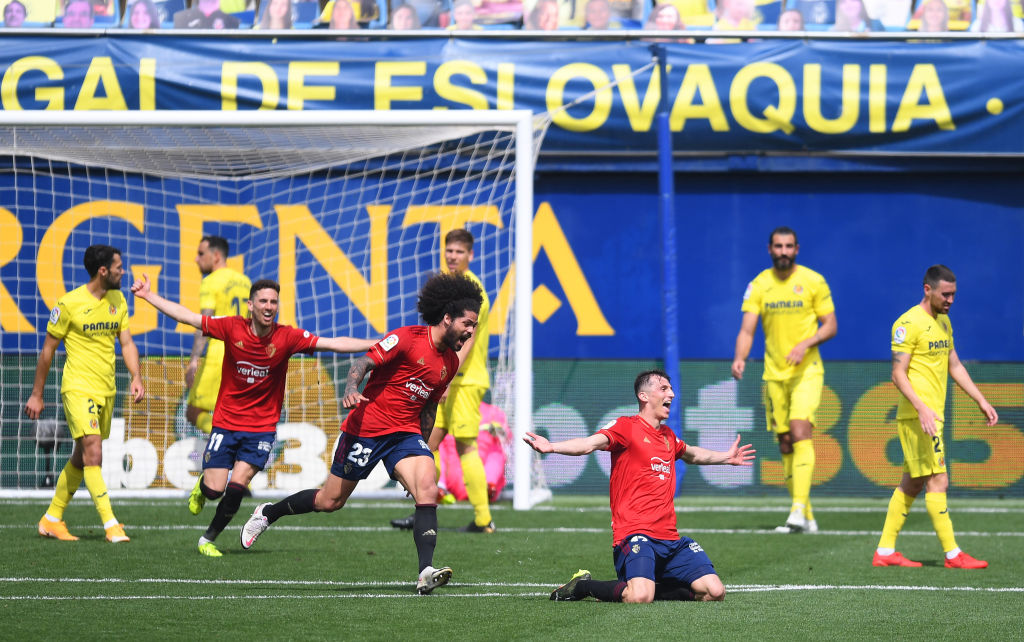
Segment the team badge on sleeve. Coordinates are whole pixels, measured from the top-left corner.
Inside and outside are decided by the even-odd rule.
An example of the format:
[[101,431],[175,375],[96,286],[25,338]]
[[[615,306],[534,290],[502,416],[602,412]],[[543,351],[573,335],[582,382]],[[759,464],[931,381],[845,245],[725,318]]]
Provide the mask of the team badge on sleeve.
[[896,329],[893,336],[893,343],[898,345],[903,343],[906,339],[906,327],[902,326]]
[[55,306],[51,311],[49,318],[49,324],[56,324],[59,319],[61,314],[59,306]]
[[752,291],[753,282],[749,282],[747,286],[742,298],[743,298],[744,301],[748,300],[751,295]]
[[398,335],[392,334],[384,338],[379,344],[382,350],[386,352],[391,350],[398,344],[399,340]]

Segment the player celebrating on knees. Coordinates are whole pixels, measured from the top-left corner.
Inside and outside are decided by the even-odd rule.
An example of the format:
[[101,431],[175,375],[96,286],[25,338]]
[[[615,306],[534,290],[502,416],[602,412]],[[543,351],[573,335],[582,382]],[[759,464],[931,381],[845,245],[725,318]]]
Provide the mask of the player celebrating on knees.
[[[418,557],[417,593],[426,594],[450,581],[452,569],[432,566],[437,536],[437,491],[434,460],[427,443],[432,430],[439,400],[459,367],[458,352],[473,335],[482,298],[480,288],[470,279],[454,274],[438,274],[431,277],[420,291],[417,308],[428,326],[406,326],[393,331],[353,363],[347,378],[343,406],[354,409],[341,424],[341,433],[328,479],[322,488],[303,490],[277,503],[259,505],[241,531],[242,546],[249,549],[269,526],[285,515],[335,511],[343,507],[361,479],[365,479],[381,460],[390,476],[401,483],[415,500],[413,535]],[[357,389],[368,371],[370,376],[362,395]]]
[[816,532],[818,528],[809,499],[815,463],[815,454],[812,439],[815,414],[820,403],[824,377],[824,369],[817,346],[837,335],[837,322],[830,290],[824,278],[816,272],[796,263],[799,246],[795,232],[787,227],[778,227],[770,233],[769,251],[774,267],[762,271],[748,286],[743,298],[741,328],[737,336],[731,374],[737,380],[742,379],[760,315],[765,336],[764,381],[763,395],[768,429],[776,433],[783,464],[785,481],[792,500],[790,513],[784,525],[777,528],[778,532]]
[[324,338],[290,326],[276,324],[274,320],[278,312],[280,286],[272,280],[258,280],[251,286],[247,303],[249,318],[239,316],[211,317],[193,312],[152,292],[147,277],[132,284],[132,290],[138,298],[143,299],[174,320],[200,329],[204,335],[221,340],[225,348],[221,383],[216,401],[211,432],[203,457],[203,472],[198,483],[201,508],[207,499],[222,498],[208,529],[198,540],[198,552],[209,557],[223,556],[213,542],[233,518],[252,479],[265,466],[272,451],[282,409],[289,358],[294,354],[327,351],[342,353],[362,352],[376,341],[344,337]]
[[[199,293],[200,314],[206,316],[249,315],[245,304],[252,284],[249,279],[226,265],[229,249],[228,240],[219,236],[209,235],[202,238],[197,251],[196,262],[203,276]],[[185,381],[189,391],[186,419],[204,433],[211,433],[213,412],[220,383],[224,351],[224,343],[216,339],[208,340],[201,330],[197,330],[185,374]],[[189,507],[192,514],[197,514],[201,506],[191,497]],[[192,495],[198,493],[198,483]]]
[[[459,530],[463,532],[482,533],[495,533],[489,505],[489,491],[484,465],[479,453],[478,442],[481,420],[481,402],[491,383],[487,368],[489,335],[488,330],[489,300],[478,277],[468,269],[473,256],[474,237],[466,229],[455,229],[445,235],[445,261],[449,272],[471,279],[481,289],[482,301],[474,334],[459,350],[460,367],[449,388],[447,397],[440,405],[429,444],[434,456],[439,474],[441,465],[440,445],[447,433],[453,435],[468,499],[474,508],[475,518],[471,523]],[[413,516],[391,520],[392,527],[412,529]]]
[[116,393],[115,380],[115,337],[121,345],[124,362],[131,376],[130,389],[133,402],[140,402],[145,392],[139,369],[139,354],[129,329],[127,301],[119,289],[124,269],[120,250],[107,245],[92,245],[86,249],[83,260],[90,282],[62,296],[51,312],[47,326],[47,332],[37,365],[32,392],[24,408],[25,416],[38,420],[44,406],[42,394],[55,351],[62,339],[65,343],[66,359],[62,375],[61,394],[64,411],[74,446],[71,456],[59,476],[51,504],[38,524],[39,535],[73,542],[79,538],[71,534],[62,518],[67,505],[84,479],[105,530],[106,539],[113,543],[129,542],[129,538],[114,515],[102,473],[102,441],[109,437]]
[[611,451],[610,496],[613,533],[613,551],[618,581],[593,581],[588,571],[580,570],[564,585],[552,592],[550,600],[573,601],[593,597],[601,601],[643,603],[659,600],[685,600],[716,601],[724,599],[725,589],[708,556],[696,541],[678,534],[673,499],[676,487],[674,459],[697,465],[724,464],[736,466],[752,466],[755,452],[750,444],[739,446],[739,434],[729,451],[713,451],[683,443],[665,423],[675,394],[668,376],[658,369],[639,373],[633,388],[639,405],[639,413],[631,417],[621,417],[590,436],[553,443],[530,431],[523,440],[538,452],[571,455],[586,455],[597,450]]
[[948,314],[956,292],[956,279],[952,271],[943,264],[928,267],[924,279],[924,296],[921,302],[899,317],[892,327],[892,379],[901,394],[897,411],[898,434],[904,455],[903,475],[891,498],[879,543],[872,562],[874,566],[922,566],[895,550],[896,539],[918,494],[924,489],[926,507],[945,555],[945,567],[950,568],[979,569],[988,567],[988,562],[973,558],[958,547],[947,505],[948,476],[945,464],[946,451],[943,438],[944,414],[948,375],[976,402],[991,427],[997,423],[999,416],[974,383],[956,353]]

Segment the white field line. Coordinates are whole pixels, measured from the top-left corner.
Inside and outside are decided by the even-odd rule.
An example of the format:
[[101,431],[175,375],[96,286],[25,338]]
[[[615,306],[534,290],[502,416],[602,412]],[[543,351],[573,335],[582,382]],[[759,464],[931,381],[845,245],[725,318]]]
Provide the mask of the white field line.
[[[276,524],[271,529],[271,531],[321,533],[401,533],[405,532],[387,526],[291,526]],[[498,533],[533,534],[607,534],[610,538],[610,527],[554,527],[548,528],[532,527],[528,528],[502,527]],[[773,529],[735,529],[689,528],[684,524],[679,527],[680,535],[691,536],[697,534],[730,535],[776,535],[782,537],[796,537],[788,533],[778,533]],[[138,531],[173,531],[200,532],[206,529],[206,524],[183,525],[179,524],[144,525],[128,524],[125,529],[130,533]],[[831,536],[870,536],[877,537],[880,531],[876,530],[827,530],[823,529],[814,534],[802,535],[808,537]],[[996,532],[968,531],[957,531],[957,536],[982,537],[1024,537],[1024,532],[1018,531]],[[35,522],[21,524],[0,524],[0,530],[30,530],[34,532],[36,528]],[[933,530],[921,531],[905,530],[900,533],[901,537],[908,536],[920,536],[935,537]],[[83,530],[89,527],[82,526],[77,530]]]
[[[410,581],[370,582],[355,582],[288,580],[225,580],[166,578],[147,578],[132,580],[120,578],[28,578],[0,577],[0,583],[15,584],[153,584],[204,585],[215,584],[242,587],[258,586],[281,590],[291,586],[360,587],[374,589],[394,587],[402,589],[402,593],[380,592],[351,593],[303,594],[274,593],[256,594],[249,592],[237,594],[184,595],[53,595],[23,594],[0,596],[0,601],[131,600],[215,600],[326,599],[406,598],[420,597],[410,592]],[[1024,586],[995,587],[907,585],[798,584],[786,585],[751,585],[727,585],[727,591],[733,593],[775,592],[780,591],[913,591],[930,592],[963,591],[981,593],[1024,593]],[[546,597],[551,587],[549,583],[452,583],[444,590],[434,595],[451,598],[512,597]],[[510,588],[542,588],[541,592],[500,590]],[[469,593],[452,591],[452,589],[473,588],[484,590]]]
[[[786,513],[790,506],[789,501],[757,506],[729,505],[687,506],[684,499],[677,500],[676,513]],[[814,506],[814,513],[885,513],[888,498],[880,498],[873,505],[850,506]],[[1002,514],[1024,514],[1024,505],[1001,507],[975,507],[958,504],[968,499],[954,500],[952,510],[957,513]],[[412,508],[411,500],[389,501],[350,501],[345,505],[348,510],[361,508],[406,510]],[[582,507],[542,505],[531,508],[530,512],[603,513],[610,513],[608,506],[592,506]],[[175,500],[114,498],[116,506],[166,506],[187,498],[188,494],[184,493]],[[34,498],[0,498],[0,506],[47,506],[51,498],[49,494],[45,499]],[[464,501],[456,504],[443,506],[444,511],[454,510],[471,511],[473,507]],[[512,510],[511,506],[503,504],[491,505],[491,510],[500,512]],[[72,501],[92,506],[90,498],[85,494]]]

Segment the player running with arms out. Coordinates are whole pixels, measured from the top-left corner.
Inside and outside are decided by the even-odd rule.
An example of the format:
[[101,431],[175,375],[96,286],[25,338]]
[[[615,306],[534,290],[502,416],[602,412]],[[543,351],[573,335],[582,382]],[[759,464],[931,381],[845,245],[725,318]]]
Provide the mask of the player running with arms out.
[[731,373],[737,380],[742,379],[760,316],[765,335],[764,380],[763,396],[768,429],[776,433],[787,488],[791,496],[791,511],[785,523],[775,531],[789,533],[814,532],[818,530],[809,499],[815,463],[815,453],[812,439],[814,422],[824,383],[824,369],[817,346],[837,335],[837,322],[829,286],[822,275],[795,262],[800,248],[795,231],[787,227],[779,227],[771,232],[768,247],[773,266],[761,272],[747,287],[742,304],[743,319],[736,341]]
[[[473,335],[482,298],[480,289],[473,281],[455,274],[432,275],[420,291],[417,307],[427,326],[405,326],[390,333],[364,356],[356,359],[347,377],[343,406],[354,409],[341,424],[341,433],[328,479],[322,488],[303,490],[277,503],[260,504],[241,530],[242,547],[249,549],[269,526],[284,516],[314,512],[332,512],[342,508],[360,481],[366,478],[381,460],[390,476],[400,482],[415,500],[413,537],[418,557],[417,593],[426,594],[450,581],[452,568],[432,566],[437,537],[437,490],[434,460],[427,443],[433,427],[439,400],[459,367],[458,352]],[[371,375],[362,393],[357,389],[368,371]]]
[[[474,509],[474,520],[459,531],[475,533],[495,533],[489,503],[489,489],[484,465],[479,452],[478,441],[481,422],[481,403],[490,385],[490,379],[487,367],[489,338],[488,325],[490,301],[479,279],[468,267],[473,258],[474,237],[466,229],[454,229],[446,234],[444,251],[446,266],[450,273],[464,276],[477,284],[481,291],[482,301],[474,334],[459,350],[460,367],[448,390],[447,397],[440,403],[429,445],[434,455],[438,475],[441,470],[440,445],[448,433],[453,436],[467,496]],[[414,515],[390,521],[392,527],[412,529]]]
[[681,459],[689,464],[751,466],[756,453],[750,444],[740,446],[739,434],[729,451],[714,451],[683,443],[665,423],[675,394],[667,375],[658,369],[639,373],[633,385],[640,412],[633,417],[621,417],[590,436],[552,443],[542,436],[529,432],[523,440],[538,452],[579,456],[602,450],[611,451],[610,498],[613,533],[613,554],[618,580],[594,581],[589,572],[581,570],[551,594],[550,600],[573,601],[593,597],[601,601],[643,603],[659,600],[717,601],[724,599],[725,589],[708,556],[697,542],[687,537],[679,537],[673,500],[676,487],[674,460]]
[[[252,283],[247,277],[228,267],[226,263],[229,253],[229,242],[221,236],[209,235],[202,238],[197,249],[196,262],[203,276],[199,293],[200,315],[209,316],[248,315],[246,303]],[[201,330],[197,330],[185,374],[185,381],[189,391],[186,419],[204,433],[211,433],[213,412],[219,389],[224,352],[224,343],[216,339],[207,339]],[[201,507],[196,501],[190,501],[189,508],[196,515]],[[198,483],[193,495],[198,493]]]
[[115,376],[115,338],[121,345],[123,359],[131,377],[130,394],[136,404],[144,397],[145,389],[140,377],[139,354],[128,326],[128,305],[119,289],[124,270],[120,250],[107,245],[92,245],[86,249],[83,261],[89,277],[88,283],[75,289],[61,297],[51,312],[47,326],[47,332],[38,360],[32,392],[23,410],[29,419],[39,419],[44,406],[42,395],[55,351],[61,341],[65,342],[66,360],[62,374],[61,395],[64,412],[74,444],[72,454],[59,476],[52,501],[38,525],[39,535],[65,541],[79,540],[67,530],[62,514],[84,479],[104,527],[106,539],[113,543],[129,542],[129,538],[114,514],[102,473],[102,441],[109,437],[116,393]]
[[322,338],[307,331],[275,323],[279,307],[279,284],[270,280],[258,280],[251,286],[247,306],[249,318],[241,316],[212,317],[196,313],[151,291],[148,276],[133,283],[132,291],[168,317],[201,330],[205,336],[221,340],[225,347],[221,381],[212,421],[212,429],[203,457],[203,473],[198,482],[200,509],[207,499],[221,499],[208,529],[198,540],[198,552],[209,557],[223,556],[213,542],[236,514],[250,480],[266,465],[276,438],[276,427],[281,415],[289,359],[293,354],[326,351],[341,353],[363,352],[376,341],[344,337]]
[[998,423],[998,414],[976,386],[956,353],[951,323],[948,314],[956,293],[956,277],[945,265],[935,265],[928,268],[924,277],[924,295],[921,301],[897,319],[892,328],[892,380],[901,394],[896,416],[899,437],[904,456],[903,475],[890,500],[881,536],[872,562],[874,566],[903,566],[918,567],[923,564],[908,559],[895,549],[896,540],[916,497],[924,489],[926,508],[945,555],[945,567],[950,568],[977,569],[988,567],[988,562],[973,558],[958,547],[947,505],[948,476],[945,463],[946,451],[943,435],[944,413],[948,376],[974,401],[985,416],[987,426]]

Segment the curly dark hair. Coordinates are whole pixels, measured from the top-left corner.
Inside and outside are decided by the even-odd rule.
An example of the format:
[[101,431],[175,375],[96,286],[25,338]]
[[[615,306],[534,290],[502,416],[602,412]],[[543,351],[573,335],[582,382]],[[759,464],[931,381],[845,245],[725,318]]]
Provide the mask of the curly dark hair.
[[451,273],[439,273],[430,277],[419,293],[417,309],[428,325],[439,325],[447,313],[452,319],[463,316],[468,310],[478,314],[482,303],[482,292],[479,286],[469,278]]

